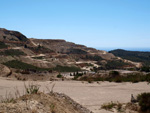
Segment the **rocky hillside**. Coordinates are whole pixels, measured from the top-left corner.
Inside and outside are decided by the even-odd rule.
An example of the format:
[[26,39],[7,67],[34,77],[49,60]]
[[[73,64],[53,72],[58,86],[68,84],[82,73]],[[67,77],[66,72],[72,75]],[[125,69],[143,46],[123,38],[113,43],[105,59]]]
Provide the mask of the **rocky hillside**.
[[[17,31],[12,31],[0,28],[0,57],[1,59],[0,63],[8,67],[12,70],[12,75],[17,76],[18,72],[26,76],[29,74],[34,73],[39,74],[39,72],[41,73],[46,72],[44,73],[51,72],[73,72],[83,70],[89,70],[87,71],[98,69],[111,69],[129,67],[134,67],[133,63],[127,62],[126,63],[123,59],[119,59],[112,54],[105,51],[95,50],[97,49],[86,47],[87,46],[77,44],[63,40],[47,39],[40,39],[28,38],[24,35]],[[22,78],[25,79],[27,78]]]
[[0,28],[0,41],[18,41],[25,42],[29,39],[28,38],[19,32],[17,31],[12,31],[2,28]]

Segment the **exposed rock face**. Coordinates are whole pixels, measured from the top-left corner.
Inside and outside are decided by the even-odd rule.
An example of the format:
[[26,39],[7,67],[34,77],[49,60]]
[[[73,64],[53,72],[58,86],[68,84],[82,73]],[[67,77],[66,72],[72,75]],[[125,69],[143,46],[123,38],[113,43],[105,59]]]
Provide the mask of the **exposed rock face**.
[[21,32],[16,31],[12,31],[1,28],[0,29],[0,41],[23,41],[24,42],[28,40],[27,37],[20,33]]
[[0,76],[5,77],[10,75],[11,71],[9,68],[1,64],[0,65]]

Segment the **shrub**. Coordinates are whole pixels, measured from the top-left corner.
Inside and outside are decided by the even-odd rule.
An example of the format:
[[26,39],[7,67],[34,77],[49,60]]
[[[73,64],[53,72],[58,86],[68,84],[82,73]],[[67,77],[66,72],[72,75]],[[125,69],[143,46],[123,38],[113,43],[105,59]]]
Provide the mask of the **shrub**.
[[137,99],[139,103],[140,108],[142,112],[150,112],[150,93],[141,93],[143,94],[139,94],[137,97]]
[[31,57],[34,59],[43,59],[43,56],[38,56],[40,57]]
[[3,64],[9,67],[17,69],[25,70],[29,71],[27,70],[35,72],[38,71],[49,71],[49,72],[53,70],[60,72],[73,72],[80,71],[80,68],[76,67],[71,66],[73,67],[65,66],[58,66],[52,69],[53,68],[49,69],[51,68],[40,68],[33,65],[29,64],[16,60],[11,60],[13,61],[9,61],[5,63],[3,63]]
[[[83,76],[79,79],[85,81],[91,80],[94,81],[104,81],[115,82],[119,82],[117,83],[122,82],[130,82],[134,83],[141,82],[145,81],[150,82],[150,74],[145,75],[141,74],[137,74],[139,73],[135,74],[129,74],[126,76],[122,76],[118,75],[120,76],[115,76],[103,77],[99,75],[91,76]],[[117,74],[115,71],[116,75],[117,75]]]
[[92,81],[90,80],[88,80],[88,83],[92,83]]
[[59,74],[58,73],[57,78],[62,78],[62,76],[63,75]]
[[116,106],[117,104],[113,102],[109,102],[111,103],[103,104],[101,107],[101,108],[106,110],[110,110]]
[[124,111],[121,103],[117,102],[112,102],[105,104],[101,105],[101,108],[107,110],[112,111],[113,107],[114,108],[119,112],[120,112]]
[[122,60],[114,60],[112,61],[108,61],[106,65],[103,67],[106,69],[121,69],[127,66],[131,65],[131,64],[123,62]]
[[80,68],[72,66],[68,67],[70,66],[61,66],[59,65],[54,68],[52,69],[60,72],[76,72],[82,70]]
[[34,66],[30,64],[25,63],[17,60],[11,60],[13,61],[9,61],[3,64],[5,65],[12,68],[24,70],[29,70],[42,71],[46,71],[47,69],[47,71],[51,69],[45,68],[41,68]]
[[110,71],[109,74],[111,77],[115,77],[120,75],[121,74],[117,71]]
[[148,66],[143,66],[141,69],[141,71],[150,72],[150,67]]

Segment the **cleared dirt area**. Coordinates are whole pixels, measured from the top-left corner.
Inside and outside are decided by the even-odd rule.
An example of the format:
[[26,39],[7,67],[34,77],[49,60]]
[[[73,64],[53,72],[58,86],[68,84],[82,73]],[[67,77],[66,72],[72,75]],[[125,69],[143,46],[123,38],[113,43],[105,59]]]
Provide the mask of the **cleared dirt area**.
[[[117,101],[123,103],[129,102],[131,98],[131,94],[133,94],[135,96],[140,93],[145,92],[150,92],[150,84],[149,86],[146,82],[134,83],[113,83],[105,82],[95,83],[91,83],[76,81],[56,81],[52,83],[49,81],[45,81],[47,82],[33,82],[38,84],[42,86],[41,87],[40,90],[44,92],[49,92],[47,88],[48,86],[50,90],[54,83],[55,85],[53,91],[63,93],[69,96],[77,102],[89,109],[95,113],[109,113],[108,111],[100,110],[101,105],[104,103],[106,103],[112,101],[116,102]],[[6,92],[7,92],[7,96],[11,91],[11,94],[14,94],[17,88],[22,95],[24,92],[24,82],[21,81],[11,80],[6,80],[6,78],[0,78],[0,95],[2,100],[2,97],[6,96]],[[32,81],[28,82],[25,82],[27,84],[32,83]]]

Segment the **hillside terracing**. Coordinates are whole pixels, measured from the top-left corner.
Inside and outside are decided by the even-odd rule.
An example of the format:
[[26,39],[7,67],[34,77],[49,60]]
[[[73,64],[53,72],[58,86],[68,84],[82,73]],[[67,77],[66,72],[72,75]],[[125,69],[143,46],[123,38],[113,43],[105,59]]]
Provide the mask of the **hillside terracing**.
[[51,73],[55,71],[56,72],[72,72],[86,70],[88,71],[96,69],[109,69],[116,68],[131,67],[135,67],[134,65],[129,62],[125,63],[123,59],[119,59],[112,54],[105,51],[97,50],[93,48],[85,47],[87,46],[77,44],[63,40],[49,39],[40,39],[28,38],[24,35],[21,33],[17,31],[12,31],[0,28],[0,56],[1,60],[0,63],[3,64],[13,70],[12,75],[17,76],[19,71],[19,75],[21,71],[24,75],[31,73],[36,72],[37,76],[39,73],[45,73],[49,72]]

